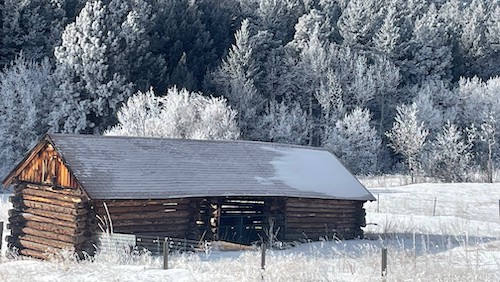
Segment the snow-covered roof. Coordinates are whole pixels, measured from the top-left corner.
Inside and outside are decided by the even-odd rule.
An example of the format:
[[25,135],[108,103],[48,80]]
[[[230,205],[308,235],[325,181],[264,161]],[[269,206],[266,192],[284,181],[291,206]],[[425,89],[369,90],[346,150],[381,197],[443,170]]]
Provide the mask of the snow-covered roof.
[[235,141],[217,141],[83,135],[50,134],[46,137],[52,144],[83,187],[91,199],[155,199],[189,197],[232,196],[275,196],[363,200],[375,200],[365,187],[340,163],[334,155],[322,149],[263,142]]

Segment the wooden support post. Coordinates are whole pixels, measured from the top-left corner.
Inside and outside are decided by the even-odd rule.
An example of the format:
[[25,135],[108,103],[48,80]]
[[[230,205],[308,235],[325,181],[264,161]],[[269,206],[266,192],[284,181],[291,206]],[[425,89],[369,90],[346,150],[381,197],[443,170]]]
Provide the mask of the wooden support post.
[[433,216],[435,216],[436,212],[437,197],[435,197],[433,207]]
[[265,263],[266,249],[266,245],[267,244],[263,243],[261,245],[261,269],[264,270],[265,268]]
[[382,251],[381,269],[381,273],[382,277],[385,277],[387,274],[387,248],[383,248]]
[[168,269],[168,262],[169,244],[168,238],[167,236],[164,240],[163,249],[163,268],[164,270]]

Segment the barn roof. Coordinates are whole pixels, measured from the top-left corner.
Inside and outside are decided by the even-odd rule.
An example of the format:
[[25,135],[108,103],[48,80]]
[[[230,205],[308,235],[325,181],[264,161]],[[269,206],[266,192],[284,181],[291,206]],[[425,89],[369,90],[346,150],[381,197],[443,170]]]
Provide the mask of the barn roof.
[[334,155],[322,149],[273,143],[240,141],[217,141],[85,135],[49,134],[44,139],[46,143],[50,141],[91,199],[157,199],[187,197],[226,196],[278,196],[359,200],[376,200],[367,190],[337,159]]

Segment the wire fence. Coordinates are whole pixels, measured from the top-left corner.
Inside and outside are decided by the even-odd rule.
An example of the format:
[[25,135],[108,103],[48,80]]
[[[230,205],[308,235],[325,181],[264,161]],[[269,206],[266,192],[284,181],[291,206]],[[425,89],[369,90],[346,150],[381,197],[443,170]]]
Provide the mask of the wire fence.
[[393,193],[375,193],[374,195],[378,200],[374,202],[369,202],[364,205],[367,212],[374,213],[412,214],[412,215],[435,216],[450,216],[461,217],[467,219],[474,219],[486,221],[500,221],[500,200],[491,200],[491,199],[479,201],[464,201],[450,200],[444,197],[432,196],[416,196],[404,195]]

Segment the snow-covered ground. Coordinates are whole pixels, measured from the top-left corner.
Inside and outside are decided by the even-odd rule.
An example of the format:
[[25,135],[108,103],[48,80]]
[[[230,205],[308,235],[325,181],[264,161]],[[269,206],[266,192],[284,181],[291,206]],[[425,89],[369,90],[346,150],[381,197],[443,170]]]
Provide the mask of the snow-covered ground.
[[[369,189],[379,201],[366,204],[368,226],[364,229],[369,239],[344,241],[327,241],[304,244],[285,250],[268,251],[265,270],[260,270],[260,255],[259,251],[233,252],[223,252],[212,250],[197,255],[174,255],[170,262],[171,270],[161,270],[162,260],[148,255],[134,256],[118,253],[104,254],[96,257],[94,261],[78,262],[70,258],[48,261],[41,261],[24,258],[11,259],[3,256],[0,262],[0,281],[376,281],[380,279],[381,247],[388,247],[388,281],[500,281],[500,216],[499,212],[500,184],[421,184]],[[9,204],[4,201],[0,203],[0,221],[7,221]]]

